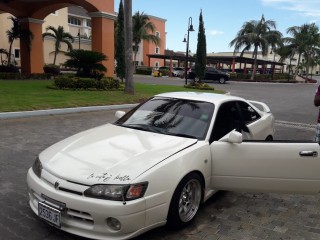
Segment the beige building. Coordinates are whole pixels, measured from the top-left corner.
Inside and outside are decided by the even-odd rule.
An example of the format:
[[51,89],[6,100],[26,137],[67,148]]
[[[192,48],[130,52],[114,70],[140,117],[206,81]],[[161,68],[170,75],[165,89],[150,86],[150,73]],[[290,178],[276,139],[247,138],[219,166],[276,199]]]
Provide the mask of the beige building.
[[[85,14],[87,13],[83,8],[75,6],[75,7],[64,8],[60,9],[49,15],[45,18],[42,27],[42,31],[45,32],[48,26],[52,26],[56,28],[59,26],[63,26],[64,30],[72,35],[76,40],[72,43],[74,49],[79,48],[79,38],[78,34],[80,30],[80,46],[82,49],[91,50],[91,42],[90,38],[91,34],[91,18]],[[55,42],[53,38],[47,37],[44,40],[44,62],[47,64],[53,63],[55,49],[54,44]],[[7,36],[6,31],[12,27],[12,22],[9,18],[13,15],[6,13],[2,13],[4,14],[0,14],[0,32],[1,36]],[[15,40],[12,47],[12,57],[18,66],[21,66],[20,51],[20,45],[19,40]],[[67,52],[67,44],[62,43],[60,52],[57,56],[56,62],[61,65],[66,59],[65,53]],[[9,45],[7,37],[2,37],[4,38],[0,38],[0,47],[7,50],[9,49]],[[7,60],[3,55],[3,60],[6,61]]]

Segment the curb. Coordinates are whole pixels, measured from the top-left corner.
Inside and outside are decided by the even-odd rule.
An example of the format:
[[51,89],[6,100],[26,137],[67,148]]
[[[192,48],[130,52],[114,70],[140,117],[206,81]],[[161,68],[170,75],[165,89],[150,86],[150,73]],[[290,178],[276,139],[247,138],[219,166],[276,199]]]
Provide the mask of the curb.
[[111,110],[120,109],[131,108],[136,106],[139,104],[124,104],[122,105],[116,105],[102,106],[82,107],[72,108],[56,109],[40,110],[32,111],[12,112],[8,112],[0,113],[0,119],[7,119],[22,118],[40,116],[54,115],[63,114],[74,113],[85,112],[96,111]]

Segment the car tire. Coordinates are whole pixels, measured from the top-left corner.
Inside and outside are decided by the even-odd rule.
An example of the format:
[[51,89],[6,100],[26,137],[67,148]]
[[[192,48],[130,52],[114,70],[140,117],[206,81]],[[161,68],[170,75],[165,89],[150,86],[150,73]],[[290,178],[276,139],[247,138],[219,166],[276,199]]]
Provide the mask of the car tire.
[[226,79],[222,77],[219,78],[219,83],[221,84],[225,84],[226,83]]
[[179,229],[185,226],[191,222],[195,217],[197,213],[201,203],[203,193],[202,190],[201,179],[197,173],[191,173],[182,179],[178,185],[172,197],[169,209],[167,224],[171,229]]
[[264,140],[269,142],[273,141],[273,136],[269,135],[270,136],[266,136],[268,137]]

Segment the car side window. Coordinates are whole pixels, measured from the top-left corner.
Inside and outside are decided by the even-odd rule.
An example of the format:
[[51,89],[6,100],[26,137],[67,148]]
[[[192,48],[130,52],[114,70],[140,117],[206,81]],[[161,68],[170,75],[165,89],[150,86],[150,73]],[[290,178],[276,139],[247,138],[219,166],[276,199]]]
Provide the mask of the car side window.
[[241,113],[243,117],[244,123],[247,125],[255,121],[256,121],[262,117],[250,106],[250,105],[245,102],[238,101],[240,102],[238,102],[240,109]]
[[236,102],[232,101],[232,102],[223,103],[219,108],[217,114],[214,125],[212,133],[210,137],[210,142],[216,141],[218,140],[230,132],[235,129],[239,129],[240,127],[240,118],[239,113],[237,109]]

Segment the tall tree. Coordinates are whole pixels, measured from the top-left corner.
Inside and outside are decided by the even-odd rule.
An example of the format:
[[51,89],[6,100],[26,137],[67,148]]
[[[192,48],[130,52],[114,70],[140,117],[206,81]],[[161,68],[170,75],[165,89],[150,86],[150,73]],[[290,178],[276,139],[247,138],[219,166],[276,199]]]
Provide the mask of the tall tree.
[[200,82],[202,81],[205,75],[206,63],[207,52],[206,45],[206,38],[204,25],[202,13],[202,10],[201,10],[199,18],[199,25],[198,36],[197,49],[195,59],[195,70],[196,74],[198,77]]
[[132,58],[133,54],[132,47],[133,38],[132,27],[132,0],[124,0],[124,11],[125,41],[125,62],[126,66],[125,79],[126,80],[125,85],[125,93],[134,95],[133,73],[133,63]]
[[117,63],[116,68],[116,72],[117,76],[121,79],[122,83],[125,76],[125,47],[124,28],[124,21],[123,4],[122,0],[121,0],[119,6],[118,16],[117,18],[116,37],[116,38],[115,59]]
[[65,32],[63,26],[58,26],[58,28],[56,28],[52,26],[48,26],[46,29],[46,32],[42,34],[43,38],[48,37],[48,36],[54,38],[55,40],[55,51],[53,63],[54,65],[56,62],[56,58],[61,48],[61,44],[63,43],[67,44],[68,50],[68,51],[73,49],[71,42],[75,41],[74,40],[74,37],[69,33]]
[[160,43],[160,39],[158,36],[154,35],[155,29],[156,31],[155,25],[151,22],[150,21],[149,17],[143,12],[138,12],[140,11],[136,12],[132,18],[133,26],[133,34],[134,54],[134,63],[136,63],[136,59],[137,53],[139,49],[139,45],[143,39],[149,42],[151,42],[150,41],[157,45],[161,44]]
[[11,18],[13,24],[12,28],[6,31],[9,43],[8,60],[8,65],[12,64],[11,63],[11,57],[12,47],[14,40],[19,39],[24,42],[26,43],[29,48],[31,47],[31,43],[33,38],[33,33],[28,29],[22,28],[22,27],[18,19],[14,17],[10,17],[10,20]]
[[242,27],[239,31],[234,39],[229,43],[230,47],[234,46],[234,53],[238,51],[243,48],[242,55],[244,51],[253,48],[253,52],[254,64],[252,73],[251,80],[253,80],[257,69],[257,60],[258,50],[261,49],[262,55],[265,56],[268,54],[269,47],[278,42],[280,43],[282,35],[279,31],[276,30],[276,22],[272,20],[266,20],[262,14],[261,20],[257,21],[258,20],[253,20],[244,23]]

